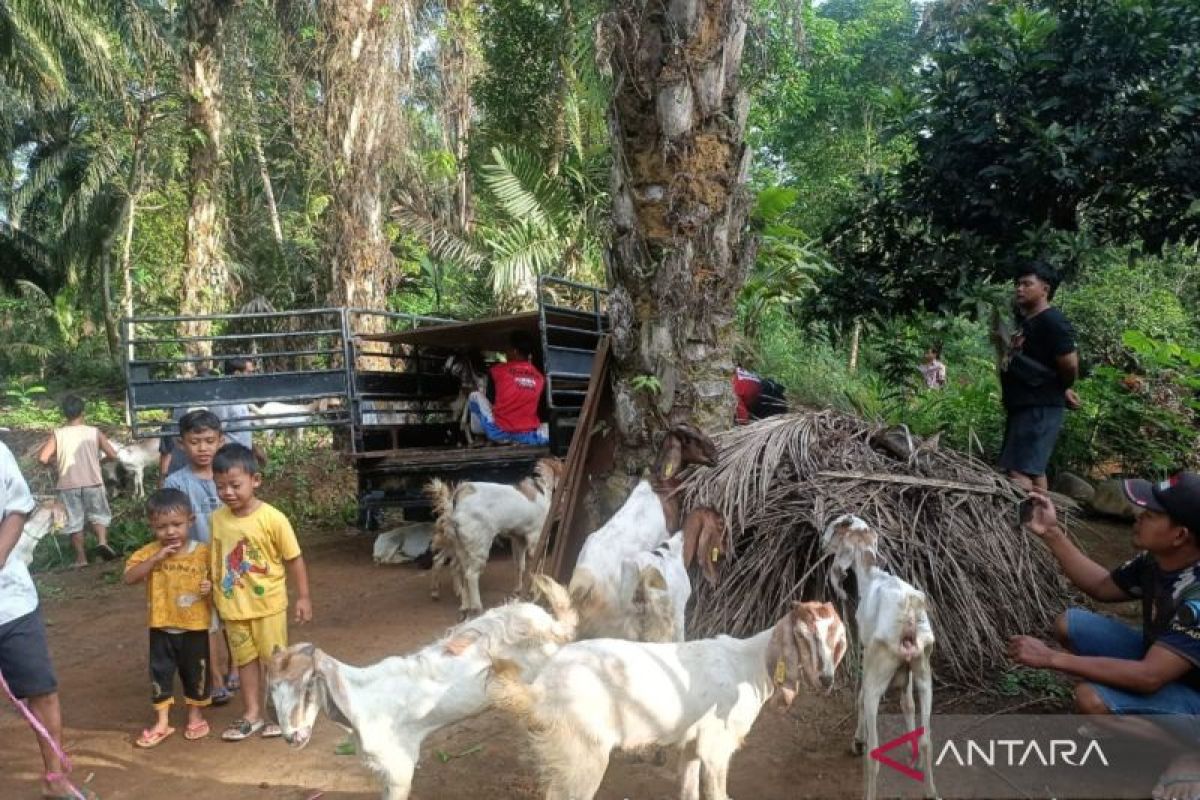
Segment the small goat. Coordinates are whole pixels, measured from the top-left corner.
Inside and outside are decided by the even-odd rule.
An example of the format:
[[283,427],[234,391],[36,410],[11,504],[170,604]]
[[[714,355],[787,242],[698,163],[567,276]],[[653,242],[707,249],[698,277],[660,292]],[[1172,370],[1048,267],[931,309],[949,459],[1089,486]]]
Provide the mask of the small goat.
[[[879,746],[877,718],[881,699],[890,686],[904,687],[901,704],[908,730],[915,729],[914,682],[920,699],[923,734],[920,740],[920,755],[924,769],[926,797],[937,796],[933,781],[930,730],[932,695],[931,659],[934,637],[928,616],[926,595],[908,583],[878,567],[878,536],[861,518],[845,514],[833,521],[824,531],[823,546],[833,559],[829,580],[836,595],[844,601],[847,597],[842,585],[849,571],[855,574],[859,600],[855,616],[858,638],[863,652],[862,681],[858,706],[859,718],[851,750],[856,753],[869,753]],[[865,798],[875,799],[879,762],[864,756]]]
[[123,444],[118,447],[116,461],[106,460],[102,465],[106,478],[116,482],[118,466],[130,475],[133,481],[133,497],[140,499],[145,497],[144,478],[147,467],[158,467],[160,438],[137,439],[129,444]]
[[838,664],[846,649],[846,631],[832,604],[798,602],[775,626],[748,639],[721,637],[681,643],[643,643],[604,638],[565,645],[543,666],[531,684],[524,683],[518,666],[497,660],[488,689],[495,705],[519,717],[528,729],[547,790],[546,800],[588,800],[597,794],[613,749],[630,750],[657,745],[674,745],[682,749],[682,799],[705,800],[725,800],[729,764],[767,700],[778,692],[784,705],[792,703],[802,678],[811,688],[831,689]]
[[9,558],[21,559],[27,566],[32,562],[35,549],[40,542],[50,531],[62,529],[66,524],[67,516],[65,507],[56,500],[39,506],[27,519],[17,543],[9,554]]
[[296,644],[273,653],[267,669],[268,686],[285,739],[294,747],[306,746],[319,712],[323,711],[334,722],[353,733],[359,754],[384,781],[384,800],[407,800],[423,739],[433,731],[483,712],[489,705],[485,683],[493,657],[502,658],[521,674],[533,675],[559,647],[574,638],[575,618],[565,588],[540,575],[533,581],[552,609],[552,614],[531,603],[511,603],[491,610],[479,618],[453,627],[444,638],[408,656],[387,658],[369,667],[354,667],[336,660],[311,644]]
[[452,418],[457,422],[464,441],[469,446],[474,446],[474,436],[471,429],[469,402],[470,395],[475,392],[486,394],[488,378],[486,371],[479,371],[470,356],[460,353],[454,353],[447,358],[443,368],[444,372],[458,378],[460,383],[459,393],[451,408]]
[[[526,552],[538,544],[554,491],[563,470],[563,462],[554,458],[538,459],[533,477],[524,479],[516,485],[479,482],[463,482],[453,488],[436,478],[426,485],[426,493],[432,501],[439,533],[440,554],[449,552],[456,575],[454,584],[462,590],[460,607],[463,617],[483,612],[478,583],[496,536],[505,536],[511,540],[518,572],[516,592],[519,596],[524,590],[526,571]],[[440,570],[435,569],[434,581]]]
[[[690,426],[679,425],[669,431],[664,439],[651,480],[641,480],[622,506],[605,525],[589,535],[582,548],[570,582],[571,596],[580,615],[580,638],[637,638],[633,631],[645,627],[632,603],[638,596],[655,587],[653,576],[645,572],[643,558],[665,542],[679,529],[678,474],[681,468],[689,464],[712,466],[716,463],[716,448],[709,439]],[[724,530],[722,518],[708,508],[692,511],[683,525],[682,547],[678,556],[697,554],[701,535],[708,541],[716,538],[710,529],[715,525]],[[682,560],[683,569],[659,570],[671,597],[690,596],[690,581],[670,589],[673,575],[687,577],[688,560]],[[672,610],[671,616],[682,620],[683,608]],[[675,641],[683,641],[683,628],[678,628]]]

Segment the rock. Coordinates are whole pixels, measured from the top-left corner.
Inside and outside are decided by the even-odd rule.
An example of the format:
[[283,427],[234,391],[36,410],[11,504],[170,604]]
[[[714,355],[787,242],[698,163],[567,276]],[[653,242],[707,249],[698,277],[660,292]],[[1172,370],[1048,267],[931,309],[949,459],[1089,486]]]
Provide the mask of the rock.
[[1089,503],[1089,507],[1097,513],[1103,514],[1128,520],[1134,519],[1134,508],[1125,496],[1121,479],[1109,479],[1099,483],[1095,488],[1094,495]]
[[1093,499],[1097,490],[1086,480],[1070,472],[1060,472],[1056,478],[1052,487],[1053,491],[1066,496],[1084,505],[1089,504]]

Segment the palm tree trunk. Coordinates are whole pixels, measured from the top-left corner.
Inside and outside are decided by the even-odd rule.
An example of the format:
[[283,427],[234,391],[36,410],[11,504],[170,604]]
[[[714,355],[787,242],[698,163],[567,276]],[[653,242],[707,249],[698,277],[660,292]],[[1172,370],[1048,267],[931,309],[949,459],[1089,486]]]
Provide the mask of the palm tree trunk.
[[[132,134],[132,156],[125,188],[125,199],[119,219],[119,223],[105,241],[102,258],[103,280],[102,296],[105,330],[110,357],[117,366],[129,356],[121,353],[120,334],[117,323],[118,312],[132,317],[132,281],[130,271],[132,238],[137,205],[142,189],[148,140],[148,131],[154,102],[159,98],[153,93],[154,71],[150,70],[144,82],[147,93],[139,104]],[[120,266],[122,278],[122,296],[119,304],[114,304],[112,289],[112,240],[119,230],[123,236]],[[127,123],[131,121],[132,110],[127,103],[125,115]]]
[[385,213],[383,171],[393,144],[394,126],[390,125],[396,101],[392,91],[396,84],[395,43],[398,24],[407,16],[402,0],[366,0],[362,2],[322,2],[317,6],[326,45],[322,54],[326,155],[331,186],[331,203],[326,214],[325,247],[331,270],[331,304],[371,309],[385,309],[387,293],[394,278],[394,261],[383,226]]
[[[753,241],[746,231],[749,154],[743,139],[749,98],[737,86],[746,22],[746,0],[677,0],[669,4],[619,0],[608,31],[598,38],[621,44],[610,60],[616,84],[609,112],[614,154],[612,181],[614,235],[607,257],[614,283],[609,303],[617,368],[615,393],[620,444],[619,466],[631,473],[648,463],[654,433],[664,425],[687,419],[708,433],[730,428],[734,417],[732,343],[738,294],[752,256]],[[647,391],[643,375],[654,376],[660,388]]]
[[[222,150],[221,77],[224,21],[234,5],[234,0],[189,0],[186,12],[187,40],[183,66],[188,128],[188,185],[189,207],[186,223],[182,315],[210,314],[220,307],[229,279],[223,251],[223,236],[220,206],[220,179]],[[185,337],[201,337],[209,334],[211,326],[207,321],[186,323],[181,331]],[[212,341],[185,342],[185,351],[191,356],[208,357],[212,352]]]
[[454,187],[454,202],[457,227],[463,231],[469,230],[472,216],[468,158],[468,145],[473,109],[471,87],[479,68],[476,57],[477,35],[473,20],[473,0],[446,0],[447,36],[439,51],[443,101],[443,126],[447,136],[447,143],[455,158],[457,172]]

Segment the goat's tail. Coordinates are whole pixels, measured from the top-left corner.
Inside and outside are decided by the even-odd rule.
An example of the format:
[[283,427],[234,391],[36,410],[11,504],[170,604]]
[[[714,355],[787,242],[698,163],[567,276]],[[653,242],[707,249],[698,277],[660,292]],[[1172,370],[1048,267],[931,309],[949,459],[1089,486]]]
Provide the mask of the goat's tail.
[[548,576],[540,573],[533,576],[532,583],[535,596],[541,596],[545,601],[552,615],[562,628],[563,640],[559,643],[565,643],[574,639],[578,624],[578,615],[574,607],[572,598],[566,588]]
[[573,573],[569,588],[570,598],[579,620],[579,638],[591,638],[603,634],[612,611],[607,590],[587,568],[579,568]]
[[920,635],[922,624],[926,616],[926,603],[924,595],[918,592],[911,592],[904,596],[900,610],[900,633],[898,645],[899,655],[905,662],[909,662],[920,654],[923,646]]
[[453,512],[455,488],[450,484],[438,478],[434,478],[425,485],[424,490],[425,495],[431,502],[434,515],[440,520]]
[[487,682],[487,695],[493,706],[516,717],[533,731],[538,725],[535,710],[538,706],[540,698],[536,689],[523,681],[520,667],[516,662],[505,659],[493,659],[491,669],[491,673]]

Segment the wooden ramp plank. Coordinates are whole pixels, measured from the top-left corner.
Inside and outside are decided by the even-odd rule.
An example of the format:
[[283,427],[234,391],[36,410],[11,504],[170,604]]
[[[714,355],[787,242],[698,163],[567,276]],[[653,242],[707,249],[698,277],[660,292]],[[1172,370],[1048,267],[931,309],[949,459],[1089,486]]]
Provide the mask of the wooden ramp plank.
[[[611,354],[609,337],[605,335],[599,342],[578,424],[567,457],[563,479],[555,493],[551,508],[544,525],[538,551],[531,560],[537,572],[544,572],[563,584],[568,582],[585,539],[590,533],[582,504],[590,488],[592,475],[610,472],[614,461],[616,435],[611,426],[613,403],[609,374]],[[610,423],[599,433],[596,425],[601,422]]]

